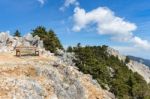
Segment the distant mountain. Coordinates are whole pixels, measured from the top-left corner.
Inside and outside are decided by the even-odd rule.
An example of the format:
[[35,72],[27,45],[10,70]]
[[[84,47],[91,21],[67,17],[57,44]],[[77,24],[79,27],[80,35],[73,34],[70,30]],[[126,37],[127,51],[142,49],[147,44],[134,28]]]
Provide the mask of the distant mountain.
[[141,58],[139,57],[131,56],[127,56],[132,60],[137,61],[146,65],[150,67],[150,60]]

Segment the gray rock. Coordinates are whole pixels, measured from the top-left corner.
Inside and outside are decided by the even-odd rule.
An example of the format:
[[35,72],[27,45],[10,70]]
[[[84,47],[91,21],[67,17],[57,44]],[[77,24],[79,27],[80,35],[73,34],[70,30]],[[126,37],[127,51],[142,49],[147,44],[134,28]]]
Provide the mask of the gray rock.
[[1,32],[0,35],[0,44],[1,46],[5,46],[9,38],[9,34],[7,32],[5,33],[6,32]]
[[45,54],[45,55],[49,56],[51,55],[50,52],[49,52],[45,50],[44,49],[43,45],[43,41],[39,39],[41,38],[40,37],[36,35],[36,36],[33,37],[31,34],[27,34],[26,36],[22,37],[16,37],[10,36],[8,33],[2,32],[0,34],[0,52],[5,52],[12,51],[16,49],[16,47],[21,46],[29,47],[31,46],[35,46],[39,49],[41,50],[39,51],[44,51]]
[[25,36],[24,35],[25,40],[30,41],[28,42],[32,42],[33,41],[33,37],[30,33],[28,34]]

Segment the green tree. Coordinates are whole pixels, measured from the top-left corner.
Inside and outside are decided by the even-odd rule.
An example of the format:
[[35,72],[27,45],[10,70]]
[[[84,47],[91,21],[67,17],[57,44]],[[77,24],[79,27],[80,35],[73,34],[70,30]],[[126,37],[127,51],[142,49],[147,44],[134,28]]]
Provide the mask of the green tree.
[[41,39],[42,40],[43,40],[44,45],[45,49],[50,51],[54,53],[55,53],[57,49],[63,49],[63,48],[58,38],[53,30],[49,30],[47,31],[45,27],[41,26],[39,26],[33,30],[32,29],[32,33],[31,33],[33,36],[38,35]]
[[18,31],[20,30],[16,30],[13,36],[20,37],[21,37],[21,33]]
[[67,49],[67,52],[72,52],[73,49],[70,45]]
[[129,63],[130,62],[130,58],[127,56],[126,55],[125,63]]
[[[76,57],[74,61],[79,69],[81,71],[86,74],[89,74],[93,76],[93,78],[97,80],[98,82],[102,87],[107,89],[109,86],[109,90],[113,93],[114,93],[117,99],[150,99],[150,87],[143,78],[143,77],[138,74],[139,73],[134,73],[127,67],[125,62],[120,60],[119,59],[119,58],[112,55],[108,55],[107,50],[108,46],[105,45],[101,46],[87,46],[83,47],[79,45],[78,43],[76,47],[69,47],[68,50],[74,52]],[[127,60],[126,58],[126,62],[129,62],[128,58]]]

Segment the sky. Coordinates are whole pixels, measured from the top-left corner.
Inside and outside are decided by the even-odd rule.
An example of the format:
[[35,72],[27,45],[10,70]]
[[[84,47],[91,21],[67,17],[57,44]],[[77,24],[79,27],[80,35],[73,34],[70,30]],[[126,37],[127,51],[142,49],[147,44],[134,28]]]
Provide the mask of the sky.
[[123,54],[127,55],[131,55],[140,57],[150,59],[150,4],[150,0],[0,0],[0,32],[8,32],[12,35],[17,29],[24,35],[31,32],[32,30],[38,26],[44,26],[48,29],[53,29],[57,35],[64,46],[65,47],[70,46],[74,46],[78,43],[81,43],[83,45],[107,45],[112,47],[118,50]]

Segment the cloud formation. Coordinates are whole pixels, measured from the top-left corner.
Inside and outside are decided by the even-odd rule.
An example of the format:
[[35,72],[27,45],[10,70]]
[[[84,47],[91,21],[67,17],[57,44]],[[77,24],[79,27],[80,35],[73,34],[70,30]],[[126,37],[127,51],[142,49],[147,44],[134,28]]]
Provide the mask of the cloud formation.
[[112,40],[127,42],[134,44],[137,47],[142,48],[148,50],[150,50],[150,42],[149,42],[146,40],[144,40],[139,37],[134,36],[133,33],[137,28],[137,26],[135,24],[125,20],[124,19],[117,16],[115,16],[114,12],[109,9],[110,8],[104,7],[99,7],[91,11],[87,12],[83,9],[79,7],[77,7],[74,9],[74,13],[73,18],[74,22],[73,31],[78,32],[82,30],[82,29],[86,29],[87,26],[95,24],[93,25],[95,26],[96,24],[96,29],[98,33],[104,35],[108,35],[110,36]]
[[132,41],[135,45],[137,47],[143,48],[147,50],[150,50],[150,42],[149,42],[146,40],[144,40],[139,37],[136,37],[136,36],[132,38]]
[[76,0],[65,0],[64,5],[59,9],[62,11],[66,10],[64,9],[67,8],[71,5],[73,5],[78,6],[79,4],[80,3]]
[[[78,7],[76,7],[74,11],[74,15],[73,16],[75,24],[73,28],[73,30],[77,32],[87,27],[87,25],[94,24],[96,24],[96,28],[99,34],[114,35],[121,38],[122,36],[128,38],[131,36],[132,36],[132,32],[137,28],[135,24],[133,23],[128,22],[121,18],[114,15],[114,12],[113,12],[109,9],[105,7],[100,7],[89,12],[86,12],[85,10]],[[113,39],[116,39],[114,36]]]
[[46,0],[36,0],[42,5],[44,5]]

